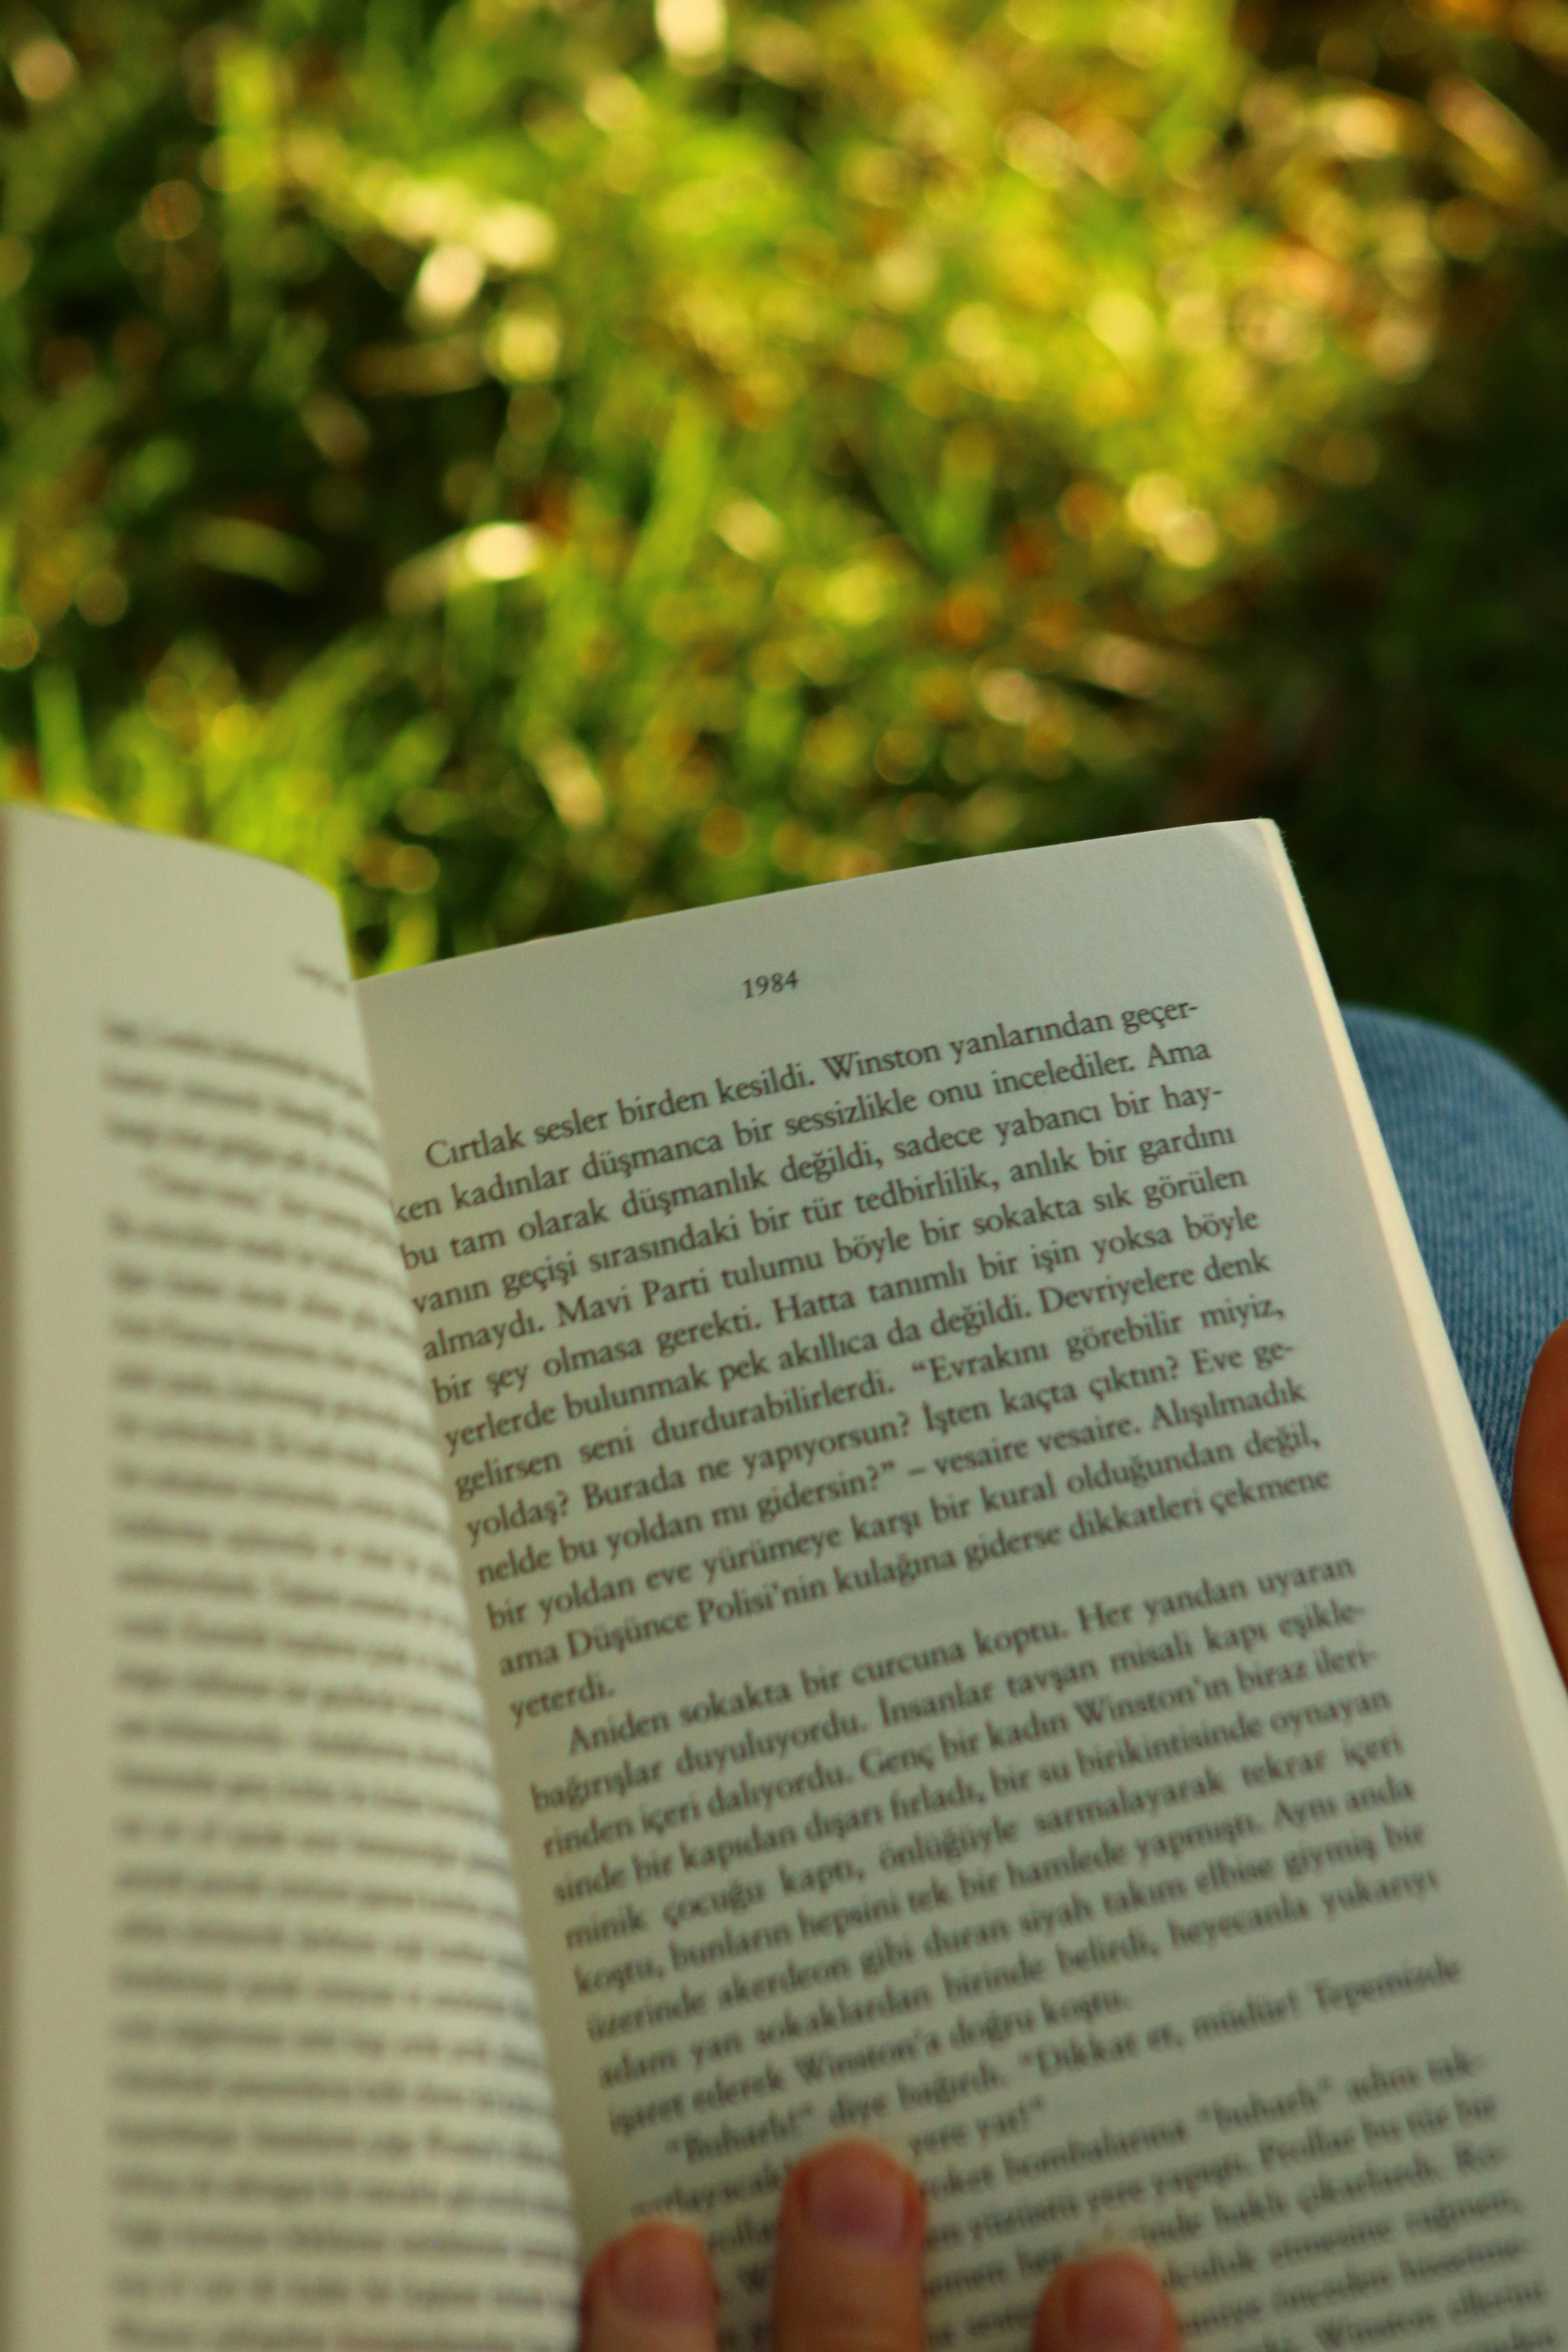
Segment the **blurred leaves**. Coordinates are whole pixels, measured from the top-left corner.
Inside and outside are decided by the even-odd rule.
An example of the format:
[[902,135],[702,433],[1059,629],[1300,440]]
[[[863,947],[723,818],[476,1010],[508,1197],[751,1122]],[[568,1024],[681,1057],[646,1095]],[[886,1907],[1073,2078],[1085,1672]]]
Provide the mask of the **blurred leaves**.
[[365,969],[702,900],[945,856],[1261,808],[1284,817],[1341,981],[1491,1031],[1568,1086],[1568,982],[1553,903],[1568,881],[1568,745],[1552,684],[1568,583],[1568,488],[1556,447],[1568,202],[1568,6],[1549,0],[1397,0],[1326,7],[1165,0],[803,0],[788,16],[724,0],[261,0],[239,16],[186,0],[81,0],[49,27],[26,9],[0,19],[10,76],[0,102],[0,714],[5,792],[228,842],[297,864],[337,887]]

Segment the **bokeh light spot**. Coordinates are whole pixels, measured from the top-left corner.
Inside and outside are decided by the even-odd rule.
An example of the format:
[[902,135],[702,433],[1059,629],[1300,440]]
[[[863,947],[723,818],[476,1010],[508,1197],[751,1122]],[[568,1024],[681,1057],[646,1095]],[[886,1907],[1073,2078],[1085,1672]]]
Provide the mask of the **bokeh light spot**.
[[699,845],[706,855],[721,860],[735,856],[746,846],[750,835],[749,820],[742,812],[731,806],[721,804],[709,811],[699,832]]

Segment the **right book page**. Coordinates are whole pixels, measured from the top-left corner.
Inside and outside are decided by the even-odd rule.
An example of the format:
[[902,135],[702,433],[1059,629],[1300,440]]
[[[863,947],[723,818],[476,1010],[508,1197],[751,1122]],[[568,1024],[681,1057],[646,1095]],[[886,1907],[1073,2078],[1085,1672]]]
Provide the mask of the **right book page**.
[[907,2155],[931,2191],[932,2342],[1017,2339],[1053,2263],[1097,2233],[1142,2240],[1162,2257],[1194,2341],[1302,2352],[1415,2341],[1476,2352],[1534,2352],[1568,2311],[1565,1712],[1360,1083],[1273,829],[1240,824],[971,862],[542,943],[374,982],[361,993],[579,2214],[590,2247],[637,2211],[672,2206],[709,2228],[733,2342],[762,2340],[772,2210],[792,2157],[834,2131],[867,2130]]

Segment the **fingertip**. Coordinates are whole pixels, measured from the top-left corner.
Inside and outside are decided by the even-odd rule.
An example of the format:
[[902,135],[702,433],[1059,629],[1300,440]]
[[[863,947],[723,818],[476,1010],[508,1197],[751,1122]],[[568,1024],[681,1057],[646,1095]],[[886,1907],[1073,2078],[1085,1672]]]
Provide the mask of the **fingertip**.
[[584,2352],[707,2352],[713,2340],[718,2299],[705,2244],[699,2231],[685,2224],[659,2218],[640,2223],[604,2247],[590,2265],[584,2283]]
[[915,2177],[882,2148],[870,2142],[847,2140],[834,2143],[800,2161],[791,2170],[784,2190],[784,2217],[809,2239],[892,2257],[902,2256],[924,2239],[924,2199]]
[[1136,2253],[1119,2251],[1092,2256],[1067,2264],[1055,2274],[1037,2308],[1031,2352],[1179,2352],[1180,2329],[1173,2304],[1153,2269]]
[[773,2302],[773,2352],[921,2352],[924,2342],[923,2270],[925,2211],[923,2196],[911,2172],[869,2141],[846,2140],[823,2147],[794,2168],[785,2185],[780,2218]]

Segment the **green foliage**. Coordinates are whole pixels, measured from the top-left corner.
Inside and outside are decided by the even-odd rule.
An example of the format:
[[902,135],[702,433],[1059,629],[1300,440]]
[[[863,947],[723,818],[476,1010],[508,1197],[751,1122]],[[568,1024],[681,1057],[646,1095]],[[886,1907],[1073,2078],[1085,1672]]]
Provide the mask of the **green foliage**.
[[1207,0],[807,0],[787,16],[726,0],[261,0],[237,17],[189,0],[81,0],[55,33],[12,16],[0,230],[4,790],[278,856],[337,887],[364,967],[929,857],[1259,809],[1282,816],[1341,985],[1482,1028],[1568,1088],[1566,722],[1553,678],[1568,585],[1568,460],[1560,450],[1568,7],[1555,0],[1229,10]]

